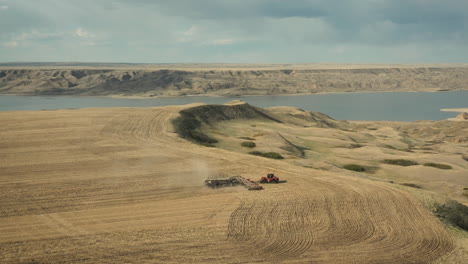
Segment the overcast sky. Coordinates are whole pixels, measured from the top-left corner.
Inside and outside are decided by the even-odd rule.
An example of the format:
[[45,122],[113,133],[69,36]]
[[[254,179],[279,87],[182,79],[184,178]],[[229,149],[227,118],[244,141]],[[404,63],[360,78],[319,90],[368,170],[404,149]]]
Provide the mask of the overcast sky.
[[330,62],[367,63],[468,62],[468,0],[0,0],[0,62],[32,61],[37,62],[53,61],[170,63],[185,62],[260,63]]

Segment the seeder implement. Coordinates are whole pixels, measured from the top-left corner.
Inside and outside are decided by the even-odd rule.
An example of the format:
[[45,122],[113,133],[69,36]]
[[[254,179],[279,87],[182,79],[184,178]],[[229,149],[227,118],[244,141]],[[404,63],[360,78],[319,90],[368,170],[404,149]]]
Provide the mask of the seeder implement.
[[208,187],[215,188],[230,186],[242,185],[248,189],[249,190],[260,190],[264,188],[257,183],[241,176],[231,176],[233,177],[229,177],[210,179],[206,180],[205,183]]
[[240,176],[234,176],[237,180],[249,190],[259,190],[263,189],[263,187],[259,185],[259,184],[255,182],[250,180],[251,179],[246,179]]

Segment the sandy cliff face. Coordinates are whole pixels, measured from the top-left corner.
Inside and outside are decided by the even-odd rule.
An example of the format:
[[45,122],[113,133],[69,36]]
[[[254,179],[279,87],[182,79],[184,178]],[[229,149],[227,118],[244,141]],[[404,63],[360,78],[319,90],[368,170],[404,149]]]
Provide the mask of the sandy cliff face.
[[155,70],[93,69],[72,70],[22,69],[9,69],[0,70],[0,94],[41,95],[95,95],[150,96],[167,95],[171,96],[190,95],[251,95],[284,94],[327,92],[367,92],[398,91],[431,91],[468,89],[468,68],[461,67],[457,68],[413,68],[347,69],[251,70],[225,70],[219,69],[198,71],[192,70]]
[[464,112],[460,113],[459,115],[457,115],[456,119],[461,120],[468,120],[468,113]]

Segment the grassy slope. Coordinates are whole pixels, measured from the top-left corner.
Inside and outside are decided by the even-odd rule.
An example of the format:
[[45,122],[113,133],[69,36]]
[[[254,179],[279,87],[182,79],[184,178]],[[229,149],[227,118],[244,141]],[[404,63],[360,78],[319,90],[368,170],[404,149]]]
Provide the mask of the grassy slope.
[[[434,211],[437,204],[443,204],[452,198],[468,206],[468,191],[464,190],[468,185],[468,163],[462,158],[468,154],[468,122],[450,122],[446,121],[434,122],[338,122],[326,117],[318,118],[305,118],[307,114],[297,109],[281,107],[264,111],[284,122],[278,123],[261,120],[239,120],[223,121],[215,125],[205,127],[203,131],[219,140],[215,146],[237,152],[246,153],[250,151],[239,145],[247,136],[256,142],[255,150],[277,152],[284,156],[289,163],[305,167],[338,172],[342,174],[356,176],[373,180],[391,182],[391,185],[415,195],[429,210]],[[448,225],[447,228],[452,235],[457,238],[458,249],[451,255],[437,263],[453,263],[461,260],[468,256],[468,232]],[[415,161],[421,165],[409,166],[388,165],[385,159],[396,160],[400,159]],[[348,164],[358,164],[367,168],[366,172],[351,172],[342,167]],[[450,170],[424,166],[431,162],[438,162],[451,166]],[[304,152],[298,156],[298,147]],[[416,189],[408,186],[418,186],[422,189]]]

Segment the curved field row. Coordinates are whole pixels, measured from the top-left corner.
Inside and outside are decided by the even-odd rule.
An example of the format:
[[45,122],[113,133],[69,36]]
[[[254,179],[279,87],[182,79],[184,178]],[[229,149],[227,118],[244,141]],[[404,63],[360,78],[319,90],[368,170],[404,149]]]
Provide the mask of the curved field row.
[[[282,161],[277,161],[195,145],[178,138],[171,130],[171,120],[182,107],[139,109],[104,109],[57,111],[55,119],[48,119],[49,124],[77,125],[73,134],[59,136],[43,145],[35,145],[29,150],[39,157],[37,166],[26,167],[21,165],[27,160],[1,161],[0,168],[6,168],[0,175],[2,210],[0,217],[0,259],[2,263],[21,263],[33,259],[39,262],[128,263],[312,263],[429,263],[453,249],[453,242],[437,219],[408,194],[394,189],[384,184],[346,177],[333,173],[297,167]],[[253,192],[240,188],[209,190],[200,185],[208,175],[220,172],[255,179],[272,170],[288,183],[265,186],[265,190]],[[48,153],[55,162],[46,162],[40,151],[51,145],[58,150],[67,148],[67,159],[61,158],[64,152]],[[41,117],[46,113],[33,112],[17,117],[24,122]],[[32,129],[32,134],[46,135],[47,128],[38,123]],[[88,114],[91,120],[67,123],[70,117]],[[0,140],[7,142],[14,153],[15,139],[12,133]],[[20,159],[21,155],[12,153],[8,159]],[[18,144],[25,145],[24,136]],[[70,142],[74,143],[74,148],[68,148]]]
[[274,193],[264,199],[257,197],[244,202],[231,215],[228,233],[229,238],[250,248],[254,247],[275,259],[289,258],[303,254],[305,259],[321,260],[336,263],[347,263],[351,260],[357,260],[369,263],[426,263],[451,249],[452,243],[436,219],[422,209],[414,207],[415,201],[404,194],[376,186],[369,187],[358,183],[362,191],[356,192],[350,188],[338,185],[332,186],[314,181],[308,181],[304,179],[301,186],[318,192],[313,195],[305,195],[283,186],[284,194]]
[[[281,185],[281,189],[276,192],[262,192],[242,201],[240,206],[230,215],[227,238],[240,243],[247,247],[255,248],[257,253],[261,250],[266,255],[284,258],[300,255],[309,250],[316,252],[319,248],[322,256],[331,245],[338,251],[353,247],[353,253],[346,252],[343,261],[347,261],[350,254],[357,258],[364,257],[368,260],[372,259],[380,263],[394,263],[396,251],[406,262],[426,262],[443,253],[451,246],[451,242],[438,222],[430,215],[414,208],[416,202],[400,192],[396,192],[387,188],[373,184],[359,182],[357,187],[352,182],[344,182],[348,186],[326,183],[308,179],[303,176],[293,175],[301,178],[302,190],[308,186],[319,195],[309,195],[305,192],[299,193],[289,184]],[[128,123],[133,129],[126,130],[132,132],[133,138],[153,143],[157,139],[162,140],[154,135],[164,136],[155,127],[158,115],[148,115]],[[145,120],[152,126],[141,127]],[[249,163],[255,167],[256,162]]]

